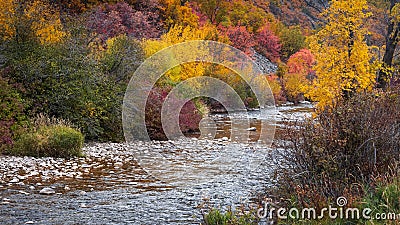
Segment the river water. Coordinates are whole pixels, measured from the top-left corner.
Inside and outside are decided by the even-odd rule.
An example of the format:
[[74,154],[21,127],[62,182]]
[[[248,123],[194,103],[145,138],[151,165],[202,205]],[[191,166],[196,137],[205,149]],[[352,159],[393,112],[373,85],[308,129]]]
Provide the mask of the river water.
[[[232,130],[230,117],[226,114],[211,115],[217,128],[214,140],[191,139],[162,142],[104,143],[89,144],[85,147],[86,157],[79,159],[37,159],[0,156],[0,170],[3,174],[0,180],[0,224],[200,224],[202,219],[202,209],[209,207],[216,207],[224,209],[237,207],[241,205],[253,207],[253,197],[261,193],[265,187],[271,184],[270,175],[272,171],[271,159],[266,158],[267,152],[274,151],[257,141],[262,120],[269,119],[270,114],[257,111],[246,114],[235,114],[237,118],[250,118],[250,127],[255,127],[256,131],[250,131],[249,143],[238,143],[227,140]],[[176,179],[178,171],[170,168],[171,174],[162,177],[150,170],[143,170],[138,164],[136,159],[138,151],[156,151],[183,167],[199,168],[193,177],[188,173],[179,173],[181,183],[168,182]],[[285,119],[301,119],[311,114],[312,105],[305,104],[297,106],[283,106],[278,108],[276,127],[282,126],[281,121]],[[41,189],[49,187],[56,192],[50,195],[38,194]],[[211,173],[202,173],[206,169],[218,165],[219,171]],[[207,168],[196,163],[208,161]]]

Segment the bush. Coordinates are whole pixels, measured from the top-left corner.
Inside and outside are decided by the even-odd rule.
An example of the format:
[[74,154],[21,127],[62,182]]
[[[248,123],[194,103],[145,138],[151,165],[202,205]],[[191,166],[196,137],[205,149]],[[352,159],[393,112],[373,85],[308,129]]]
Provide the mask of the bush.
[[[24,102],[20,95],[17,85],[11,85],[8,79],[2,77],[0,73],[0,136],[0,153],[12,147],[14,142],[15,138],[17,138],[19,132],[21,132],[25,125],[29,122],[24,114],[24,109],[25,107]],[[1,72],[5,73],[6,69]]]
[[106,42],[104,46],[96,48],[96,40],[86,29],[83,25],[84,17],[72,20],[66,20],[65,27],[69,35],[65,36],[63,42],[49,45],[45,44],[41,45],[34,42],[26,42],[22,44],[15,40],[11,40],[4,46],[4,55],[7,60],[5,64],[11,71],[5,75],[13,82],[21,84],[26,91],[20,96],[32,103],[24,110],[29,117],[39,113],[43,113],[60,118],[68,119],[81,128],[87,140],[108,141],[123,141],[122,120],[122,106],[124,94],[130,77],[142,60],[141,47],[137,41],[125,36],[118,36]]
[[35,131],[23,134],[16,142],[14,147],[10,154],[22,156],[45,157],[59,157],[66,158],[76,156],[82,156],[81,148],[82,148],[84,139],[83,135],[77,130],[73,128],[62,125],[53,125],[49,126],[41,126]]
[[[162,128],[161,117],[161,113],[162,105],[166,98],[168,94],[167,88],[163,89],[159,88],[153,88],[147,100],[145,113],[146,125],[148,133],[151,139],[156,140],[166,140],[167,138]],[[182,133],[194,132],[199,130],[199,124],[202,117],[200,111],[196,107],[193,101],[188,101],[183,107],[180,113],[179,119],[179,123]],[[171,100],[175,102],[175,99]]]
[[339,196],[346,196],[350,204],[363,195],[363,186],[372,184],[373,177],[384,174],[391,170],[397,170],[397,165],[399,161],[400,137],[400,98],[399,91],[376,95],[372,94],[358,94],[345,101],[339,102],[336,106],[327,108],[319,113],[315,119],[302,122],[287,123],[284,140],[278,144],[280,148],[279,154],[280,158],[276,173],[278,179],[279,195],[287,199],[295,197],[298,204],[305,206],[312,205],[316,207],[321,206],[331,200],[335,199]]

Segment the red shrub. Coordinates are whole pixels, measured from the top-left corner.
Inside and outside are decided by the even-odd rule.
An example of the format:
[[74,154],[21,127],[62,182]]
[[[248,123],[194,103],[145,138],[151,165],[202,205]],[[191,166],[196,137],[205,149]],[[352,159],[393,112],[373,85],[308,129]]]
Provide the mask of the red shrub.
[[[146,120],[146,125],[148,133],[151,139],[158,140],[167,140],[166,136],[162,128],[161,115],[162,105],[166,98],[168,94],[168,90],[163,89],[159,88],[153,88],[147,100],[145,116]],[[188,101],[183,107],[180,112],[179,123],[182,133],[186,133],[199,130],[199,125],[201,118],[202,118],[193,101]],[[179,100],[177,99],[172,99],[172,102]]]

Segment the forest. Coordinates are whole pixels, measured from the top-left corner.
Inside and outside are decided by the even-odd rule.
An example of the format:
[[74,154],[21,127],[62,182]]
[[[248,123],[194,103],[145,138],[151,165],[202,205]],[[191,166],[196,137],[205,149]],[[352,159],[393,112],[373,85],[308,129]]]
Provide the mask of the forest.
[[[400,210],[399,167],[400,82],[398,70],[400,65],[398,43],[400,36],[400,2],[396,0],[157,0],[26,0],[0,0],[0,155],[47,157],[65,157],[84,156],[81,150],[85,143],[124,142],[122,109],[125,92],[135,71],[142,63],[160,50],[186,41],[205,40],[220,42],[240,50],[264,69],[260,77],[268,82],[277,106],[292,103],[311,102],[315,109],[310,120],[287,122],[286,127],[279,135],[283,142],[276,141],[271,148],[280,149],[281,163],[276,170],[275,187],[267,190],[267,194],[284,206],[312,206],[319,209],[340,196],[346,196],[349,205],[360,208],[366,205],[375,212]],[[167,140],[162,128],[161,107],[169,92],[181,82],[195,77],[206,76],[222,80],[234,89],[249,110],[259,108],[257,100],[246,82],[233,71],[220,65],[202,62],[191,62],[177,66],[164,74],[151,91],[146,104],[146,127],[151,140]],[[185,135],[198,132],[202,117],[223,107],[213,99],[198,97],[186,103],[180,113],[180,128]],[[258,220],[250,214],[211,210],[204,218],[206,224],[251,224]],[[342,220],[335,224],[349,224]],[[362,223],[352,219],[352,224]],[[289,221],[295,225],[299,221]]]

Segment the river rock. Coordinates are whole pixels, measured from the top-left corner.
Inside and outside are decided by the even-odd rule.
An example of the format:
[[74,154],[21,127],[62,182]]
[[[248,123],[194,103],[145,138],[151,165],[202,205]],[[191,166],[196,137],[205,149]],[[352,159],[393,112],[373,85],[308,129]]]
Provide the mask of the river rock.
[[18,183],[19,181],[19,179],[18,178],[14,178],[8,182],[13,183]]
[[46,195],[50,195],[55,194],[55,190],[51,188],[47,187],[43,188],[39,193],[40,194]]

